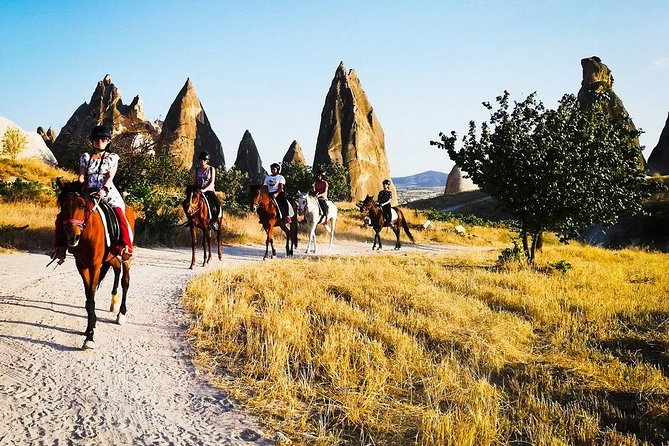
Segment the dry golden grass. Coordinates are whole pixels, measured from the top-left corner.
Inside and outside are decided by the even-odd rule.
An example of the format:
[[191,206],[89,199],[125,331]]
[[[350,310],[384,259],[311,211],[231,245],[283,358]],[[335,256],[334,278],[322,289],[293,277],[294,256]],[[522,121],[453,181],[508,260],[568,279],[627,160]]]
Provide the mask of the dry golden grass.
[[[264,415],[268,423],[302,444],[559,445],[641,445],[669,441],[669,292],[669,256],[636,250],[608,251],[592,247],[549,245],[541,255],[539,268],[513,271],[495,269],[496,253],[449,256],[375,256],[372,264],[369,257],[289,260],[234,270],[212,272],[191,282],[184,300],[194,315],[191,331],[199,362],[219,374],[218,383],[252,411]],[[549,265],[565,258],[574,266],[565,276]]]

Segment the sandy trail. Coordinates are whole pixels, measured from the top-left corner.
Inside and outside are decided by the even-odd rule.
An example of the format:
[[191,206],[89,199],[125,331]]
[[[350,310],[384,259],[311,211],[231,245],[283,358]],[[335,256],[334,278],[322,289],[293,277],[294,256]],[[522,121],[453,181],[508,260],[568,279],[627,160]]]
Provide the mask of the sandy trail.
[[[124,326],[115,325],[115,314],[108,312],[112,278],[105,279],[96,297],[98,321],[96,332],[97,350],[81,351],[86,323],[83,287],[71,254],[63,266],[45,268],[48,258],[44,255],[25,253],[0,255],[0,445],[44,444],[101,445],[117,444],[260,445],[274,444],[273,434],[263,433],[254,417],[237,409],[224,393],[210,386],[191,363],[187,336],[188,316],[182,306],[180,296],[187,281],[195,275],[215,268],[237,266],[261,261],[265,247],[224,246],[224,261],[213,260],[210,266],[189,271],[190,249],[138,249],[131,271],[131,284],[128,300],[128,323]],[[319,254],[370,254],[370,243],[339,243],[330,251],[324,243],[319,246]],[[463,251],[463,247],[406,245],[399,253]],[[283,258],[283,243],[278,248],[279,258]],[[300,245],[298,256],[303,256],[304,245]]]

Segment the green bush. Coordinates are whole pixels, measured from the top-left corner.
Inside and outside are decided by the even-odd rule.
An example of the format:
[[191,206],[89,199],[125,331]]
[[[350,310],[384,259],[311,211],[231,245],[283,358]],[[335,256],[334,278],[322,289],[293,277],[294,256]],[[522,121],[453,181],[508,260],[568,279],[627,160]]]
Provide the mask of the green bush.
[[526,257],[523,250],[516,240],[513,240],[513,247],[503,249],[498,257],[497,264],[498,267],[507,267],[513,265],[518,265],[520,266],[526,264]]
[[11,182],[0,181],[0,197],[9,202],[28,201],[36,201],[48,194],[48,190],[43,187],[41,183],[37,182],[28,181],[17,178],[15,181]]
[[227,170],[223,169],[217,170],[215,187],[217,191],[222,193],[224,196],[222,203],[223,208],[228,212],[240,215],[248,211],[250,199],[248,184],[248,174],[242,172],[235,167]]
[[16,160],[18,155],[27,148],[27,143],[28,143],[26,135],[18,128],[8,128],[5,133],[0,144],[0,153],[7,156],[12,160]]

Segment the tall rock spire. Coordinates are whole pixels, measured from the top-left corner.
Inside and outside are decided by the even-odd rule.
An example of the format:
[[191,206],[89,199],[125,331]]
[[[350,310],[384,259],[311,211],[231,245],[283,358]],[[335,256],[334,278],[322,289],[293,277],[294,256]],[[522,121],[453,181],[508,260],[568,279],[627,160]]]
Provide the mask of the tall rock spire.
[[[390,179],[390,169],[385,150],[384,132],[354,70],[346,71],[342,61],[337,68],[323,107],[314,160],[314,167],[324,164],[341,163],[347,171],[350,190],[350,199],[357,200],[364,198],[368,194],[373,195],[381,189],[381,182],[385,179]],[[394,198],[396,196],[395,186],[391,184]]]
[[664,175],[669,175],[669,115],[668,117],[657,144],[649,156],[647,167],[648,171],[651,175],[657,174]]
[[186,168],[191,168],[196,163],[196,159],[200,152],[207,151],[210,155],[210,164],[217,168],[225,167],[224,153],[221,142],[213,130],[201,103],[196,93],[192,82],[189,77],[173,102],[166,116],[162,128],[160,149],[177,156]]
[[[621,100],[613,90],[614,79],[611,70],[597,56],[581,59],[581,64],[583,72],[583,78],[580,89],[577,96],[579,103],[582,107],[589,107],[593,102],[596,94],[604,92],[608,94],[609,99],[605,106],[607,112],[611,118],[628,120],[629,130],[637,132],[637,130]],[[639,167],[645,167],[645,161],[640,149],[640,145],[637,137],[635,144],[639,149]]]
[[114,137],[120,134],[136,134],[140,133],[152,140],[156,137],[157,131],[153,124],[144,118],[141,99],[137,95],[129,105],[124,105],[121,98],[121,93],[112,81],[111,77],[108,73],[97,85],[88,103],[84,102],[74,113],[55,139],[52,145],[52,151],[61,166],[71,168],[78,167],[78,160],[87,143],[90,132],[94,126],[101,124],[105,125],[111,129]]
[[295,163],[303,165],[306,165],[306,160],[303,153],[300,145],[298,141],[294,140],[291,144],[288,150],[282,159],[282,163]]
[[265,171],[262,166],[262,162],[257,147],[249,130],[246,130],[240,142],[234,166],[244,173],[248,173],[249,184],[262,184],[265,176]]

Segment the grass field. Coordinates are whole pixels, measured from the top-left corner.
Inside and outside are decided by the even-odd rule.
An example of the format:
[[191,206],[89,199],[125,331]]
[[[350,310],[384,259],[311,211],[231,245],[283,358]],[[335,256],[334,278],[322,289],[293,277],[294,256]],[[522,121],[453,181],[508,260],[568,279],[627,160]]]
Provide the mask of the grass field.
[[[218,375],[218,384],[299,444],[569,445],[629,445],[658,444],[669,441],[669,272],[669,256],[637,250],[607,251],[598,248],[549,244],[540,256],[537,268],[496,269],[496,254],[472,254],[452,256],[376,256],[372,265],[367,258],[336,258],[312,260],[282,260],[267,268],[250,267],[232,271],[217,271],[195,279],[188,287],[184,300],[194,316],[191,333],[198,352],[197,361]],[[566,258],[574,266],[565,275],[550,265]]]

